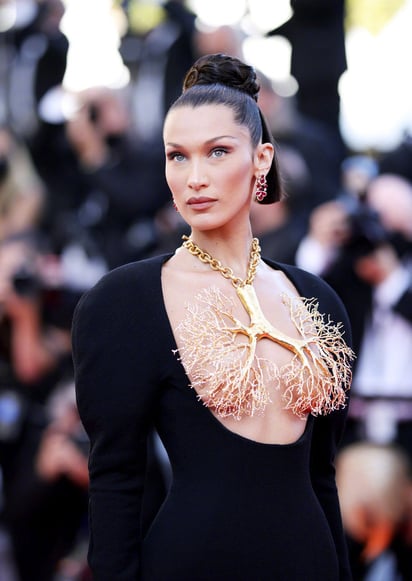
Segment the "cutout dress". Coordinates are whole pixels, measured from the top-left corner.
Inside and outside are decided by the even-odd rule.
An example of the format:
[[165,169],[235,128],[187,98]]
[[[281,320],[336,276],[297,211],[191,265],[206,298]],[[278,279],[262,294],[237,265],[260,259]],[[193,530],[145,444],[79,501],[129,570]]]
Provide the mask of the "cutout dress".
[[[303,434],[292,444],[266,444],[253,441],[228,430],[197,397],[175,352],[176,345],[163,300],[161,281],[162,265],[171,255],[164,255],[120,267],[107,275],[79,301],[73,324],[73,352],[75,365],[77,401],[80,415],[91,442],[90,465],[90,532],[89,561],[96,581],[332,581],[351,579],[334,476],[334,459],[344,427],[347,407],[323,416],[308,416]],[[157,430],[169,456],[173,475],[172,485],[164,502],[146,534],[141,534],[141,510],[145,471],[147,437],[153,427]],[[283,271],[302,297],[317,297],[320,312],[335,322],[341,322],[344,340],[350,345],[350,328],[345,310],[335,292],[319,278],[294,267],[265,261],[273,268]]]

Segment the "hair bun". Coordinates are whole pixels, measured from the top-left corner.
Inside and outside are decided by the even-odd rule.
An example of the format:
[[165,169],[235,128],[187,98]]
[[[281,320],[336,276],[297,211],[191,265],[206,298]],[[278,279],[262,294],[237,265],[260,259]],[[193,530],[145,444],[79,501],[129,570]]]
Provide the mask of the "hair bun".
[[247,65],[238,59],[221,53],[201,56],[193,65],[186,75],[183,85],[183,92],[196,85],[222,84],[226,86],[243,92],[247,94],[257,101],[259,90],[259,86],[256,73],[253,67]]

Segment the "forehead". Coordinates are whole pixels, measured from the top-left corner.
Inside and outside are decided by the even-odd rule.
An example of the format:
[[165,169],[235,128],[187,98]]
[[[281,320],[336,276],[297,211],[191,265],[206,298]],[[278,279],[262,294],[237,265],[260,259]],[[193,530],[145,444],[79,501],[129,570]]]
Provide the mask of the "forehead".
[[220,104],[208,104],[195,107],[187,106],[182,106],[171,110],[166,117],[164,128],[164,137],[166,144],[170,141],[180,143],[183,141],[193,139],[206,141],[222,135],[231,136],[238,139],[250,139],[249,129],[246,126],[240,125],[236,122],[233,110],[228,106]]

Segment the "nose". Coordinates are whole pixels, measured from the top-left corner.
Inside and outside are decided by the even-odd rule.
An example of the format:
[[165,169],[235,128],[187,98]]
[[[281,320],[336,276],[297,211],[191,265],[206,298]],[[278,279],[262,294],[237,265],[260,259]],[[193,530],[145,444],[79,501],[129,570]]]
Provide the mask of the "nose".
[[194,190],[199,190],[208,185],[208,178],[202,163],[199,161],[193,161],[191,165],[189,174],[188,179],[188,187]]

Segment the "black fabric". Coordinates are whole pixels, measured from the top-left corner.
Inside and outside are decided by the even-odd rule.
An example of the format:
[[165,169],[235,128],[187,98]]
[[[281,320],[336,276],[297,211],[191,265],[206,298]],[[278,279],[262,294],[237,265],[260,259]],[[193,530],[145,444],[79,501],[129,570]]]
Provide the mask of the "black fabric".
[[412,289],[410,286],[402,295],[394,306],[393,310],[400,315],[405,319],[412,324]]
[[[349,580],[350,576],[334,478],[334,455],[344,427],[346,409],[322,418],[309,417],[303,435],[294,444],[280,445],[258,443],[228,431],[198,400],[174,351],[176,345],[164,306],[161,287],[161,266],[170,256],[161,256],[118,268],[107,275],[80,301],[74,317],[73,341],[78,409],[91,441],[90,472],[90,523],[91,537],[89,558],[95,581],[156,581],[235,581]],[[141,539],[141,500],[143,488],[147,435],[154,424],[169,455],[173,472],[173,482],[167,498],[146,535]],[[319,297],[319,310],[344,323],[346,341],[350,342],[350,331],[346,314],[336,294],[321,279],[295,268],[266,261],[273,267],[283,269],[303,297]]]

